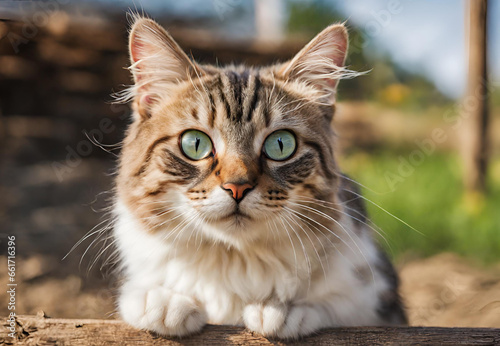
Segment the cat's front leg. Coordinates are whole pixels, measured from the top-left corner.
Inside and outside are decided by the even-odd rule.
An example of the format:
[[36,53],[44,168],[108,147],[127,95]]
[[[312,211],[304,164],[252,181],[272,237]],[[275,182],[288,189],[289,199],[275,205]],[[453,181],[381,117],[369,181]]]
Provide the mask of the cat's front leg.
[[169,289],[162,287],[146,288],[128,287],[124,287],[119,298],[119,311],[123,319],[134,327],[151,331],[168,336],[182,336],[195,333],[201,330],[206,323],[207,319],[206,314],[194,298],[189,296],[177,293]]
[[243,316],[245,325],[248,329],[262,334],[266,336],[275,336],[287,339],[308,335],[320,329],[330,325],[330,319],[325,309],[319,306],[308,304],[291,304],[289,305],[277,303],[263,303],[259,304],[250,304],[245,307]]

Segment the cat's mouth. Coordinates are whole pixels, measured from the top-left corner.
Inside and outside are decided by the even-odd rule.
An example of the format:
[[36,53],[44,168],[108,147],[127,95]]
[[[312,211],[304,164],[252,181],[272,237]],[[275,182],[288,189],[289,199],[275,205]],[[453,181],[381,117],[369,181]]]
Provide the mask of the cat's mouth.
[[239,221],[245,219],[250,219],[252,218],[248,215],[244,213],[238,208],[232,212],[220,218],[219,221],[227,221],[232,220]]

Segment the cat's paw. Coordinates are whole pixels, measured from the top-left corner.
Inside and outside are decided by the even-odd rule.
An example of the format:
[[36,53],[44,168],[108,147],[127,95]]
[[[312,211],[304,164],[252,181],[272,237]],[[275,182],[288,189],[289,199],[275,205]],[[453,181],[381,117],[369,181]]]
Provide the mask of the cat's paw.
[[324,315],[324,311],[316,307],[300,304],[298,305],[292,305],[289,309],[285,322],[277,334],[278,337],[287,339],[292,338],[296,338],[308,335],[328,325],[329,317]]
[[324,317],[321,312],[308,305],[291,305],[289,308],[284,305],[252,304],[245,307],[243,316],[246,327],[251,330],[267,336],[273,336],[286,339],[296,338],[310,334],[323,327],[325,323]]
[[160,287],[157,287],[149,290],[141,289],[130,290],[122,292],[119,301],[119,308],[120,314],[125,321],[135,327],[152,331],[167,336],[182,336],[194,333],[200,331],[206,323],[207,319],[206,315],[194,299],[186,295],[175,293],[168,289]]
[[274,336],[284,325],[288,308],[283,304],[250,304],[245,307],[243,314],[244,323],[247,328],[251,330],[267,336]]

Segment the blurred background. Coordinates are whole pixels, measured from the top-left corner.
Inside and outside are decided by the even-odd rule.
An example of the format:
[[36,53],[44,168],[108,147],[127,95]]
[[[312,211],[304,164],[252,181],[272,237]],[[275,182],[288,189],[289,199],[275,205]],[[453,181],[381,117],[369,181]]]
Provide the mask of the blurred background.
[[[42,309],[51,317],[84,318],[115,318],[113,301],[114,287],[101,251],[108,245],[92,235],[63,260],[74,244],[88,232],[107,225],[105,207],[109,204],[117,152],[113,146],[121,141],[130,116],[129,106],[112,104],[112,94],[132,82],[128,72],[127,41],[128,11],[143,12],[163,24],[188,53],[201,63],[229,63],[268,64],[290,58],[317,33],[331,23],[346,22],[350,32],[349,68],[369,73],[340,83],[338,108],[334,124],[339,137],[339,156],[342,169],[362,184],[371,218],[385,238],[380,240],[398,266],[402,280],[402,291],[412,325],[469,326],[500,327],[500,135],[500,67],[500,2],[482,0],[393,1],[354,0],[348,1],[294,0],[218,0],[148,1],[109,0],[81,1],[0,1],[0,255],[6,264],[6,235],[17,236],[18,314],[33,314]],[[0,280],[6,282],[7,272],[2,264]],[[7,301],[6,293],[0,293],[0,300]],[[0,311],[7,315],[6,304]]]

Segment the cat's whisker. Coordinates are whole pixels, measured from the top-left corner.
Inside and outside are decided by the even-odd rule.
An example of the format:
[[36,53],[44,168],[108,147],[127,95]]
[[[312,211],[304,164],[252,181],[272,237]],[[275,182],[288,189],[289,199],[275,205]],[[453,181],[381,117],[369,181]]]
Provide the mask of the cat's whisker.
[[[95,226],[82,237],[69,251],[62,259],[63,260],[67,258],[80,244],[90,237],[96,234],[104,232],[111,227],[114,223],[116,219],[112,217],[103,220]],[[98,228],[101,225],[107,222],[108,222],[108,224],[100,228]]]
[[[116,239],[114,239],[110,236],[108,236],[104,241],[104,243],[100,250],[90,265],[88,269],[88,273],[90,273],[90,272],[94,266],[107,250],[116,243]],[[112,240],[107,246],[106,243],[109,240],[112,239]],[[102,270],[102,265],[101,268]]]
[[196,244],[198,233],[197,231],[200,224],[203,225],[205,218],[205,217],[201,215],[197,215],[197,219],[196,222],[192,228],[192,230],[186,242],[186,248],[188,248],[189,247],[191,238],[194,232],[196,231],[196,233],[195,244]]
[[353,253],[355,252],[350,245],[346,242],[337,234],[321,223],[316,220],[315,220],[310,217],[291,208],[284,206],[284,210],[291,211],[289,212],[295,213],[299,216],[303,218],[305,218],[317,224],[330,233],[336,238],[346,245]]
[[153,205],[162,204],[166,205],[179,203],[179,200],[177,199],[171,199],[161,198],[161,199],[153,201],[141,201],[137,203],[142,206],[146,206]]
[[164,210],[160,212],[153,215],[141,218],[142,220],[146,220],[154,218],[158,218],[181,209],[183,208],[181,207],[169,207],[167,208],[163,207],[159,207],[161,208],[156,208],[148,211],[151,212],[156,212],[154,211]]
[[178,236],[183,231],[185,226],[191,221],[192,217],[190,217],[184,220],[173,229],[170,231],[168,233],[162,240],[166,243],[171,237],[175,235],[175,236],[171,243],[173,244],[172,246],[175,250],[174,249],[175,252],[171,255],[174,259],[177,254],[177,250],[175,247],[174,243]]
[[[300,244],[303,251],[303,254],[306,261],[307,269],[308,269],[307,274],[308,280],[310,280],[311,273],[312,271],[312,265],[308,255],[308,251],[307,251],[303,242],[301,238],[298,234],[294,227],[289,223],[288,219],[285,214],[282,214],[283,218],[297,238]],[[308,282],[310,285],[310,281]]]
[[354,191],[353,191],[346,189],[342,189],[345,191],[352,193],[358,197],[368,202],[384,212],[395,219],[403,224],[420,235],[425,237],[426,235],[415,228],[403,220],[388,211],[373,201],[369,199]]
[[[356,241],[351,236],[349,231],[345,229],[343,225],[333,218],[326,214],[320,212],[316,212],[317,215],[322,216],[328,220],[332,221],[338,225],[348,236],[353,243],[357,250],[356,252],[350,245],[350,244],[345,241],[339,236],[333,232],[327,227],[315,220],[299,212],[294,210],[297,213],[302,216],[307,218],[316,223],[320,225],[329,232],[334,235],[351,250],[352,254],[357,252],[361,255],[368,266],[370,270],[372,276],[372,280],[375,280],[374,273],[372,267],[370,263]],[[316,210],[313,208],[308,207],[310,211],[314,213]],[[284,207],[289,210],[293,210],[292,208]]]
[[169,208],[167,209],[163,207],[162,208],[158,208],[150,210],[147,211],[154,214],[148,216],[144,216],[140,218],[137,219],[143,221],[148,221],[155,220],[170,213],[174,212],[178,209],[171,209]]
[[342,179],[344,179],[356,184],[361,187],[375,194],[380,195],[385,195],[392,192],[392,191],[383,192],[379,192],[353,179],[352,179],[346,175],[342,175]]
[[[315,247],[313,240],[309,237],[308,233],[303,227],[303,225],[306,226],[303,220],[302,220],[296,215],[289,212],[287,212],[290,216],[294,223],[298,225],[306,235],[312,244],[322,268],[323,271],[326,276],[325,270],[323,266],[323,262],[320,255]],[[321,246],[322,250],[322,254],[325,255],[327,252],[325,247],[323,243],[316,233],[314,232],[308,227],[308,229],[316,238],[316,239]]]
[[187,249],[191,246],[190,241],[194,232],[196,232],[195,243],[196,245],[197,235],[198,235],[197,228],[198,226],[201,222],[201,218],[198,218],[196,221],[195,225],[193,226],[190,234],[186,242],[185,241],[186,249]]
[[[309,240],[318,259],[318,261],[322,269],[325,279],[326,281],[326,273],[325,269],[323,265],[323,262],[320,255],[319,254],[313,241],[307,232],[302,226],[300,223],[295,220],[296,216],[290,213],[288,213],[289,217],[289,219],[297,225],[303,232]],[[322,243],[319,239],[316,234],[313,233],[316,237],[318,241],[321,245],[323,250],[323,253],[325,253],[325,249]],[[309,276],[308,288],[309,290],[310,286],[310,278]]]
[[347,230],[341,223],[331,216],[316,209],[308,206],[295,203],[291,203],[301,208],[308,210],[313,213],[319,216],[321,216],[335,223],[342,229],[352,242],[357,249],[359,253],[364,259],[370,269],[372,275],[372,279],[375,280],[374,272],[370,263],[362,250],[359,246],[358,242],[351,236],[352,232],[360,242],[360,239],[358,235],[354,232]]
[[90,137],[86,131],[84,133],[87,138],[92,144],[106,152],[112,155],[117,158],[120,156],[116,154],[117,153],[114,153],[108,149],[107,149],[95,138],[90,138]]
[[[113,200],[113,194],[116,192],[114,188],[112,189],[103,191],[95,195],[94,199],[89,203],[91,207],[92,211],[97,213],[104,212],[103,217],[109,216],[113,214],[112,213],[114,206],[112,202]],[[104,200],[111,203],[107,206],[101,207],[101,209],[95,209],[93,205],[97,202],[100,197],[106,195],[110,195],[110,197]]]
[[[299,219],[307,224],[309,229],[312,227],[318,232],[323,235],[339,254],[343,258],[349,263],[353,265],[352,261],[348,260],[350,259],[344,255],[337,246],[327,235],[328,234],[332,235],[343,243],[353,252],[353,251],[350,247],[341,237],[319,222],[304,215],[290,208],[288,212],[295,214]],[[320,228],[319,229],[316,225],[320,226],[327,231],[326,235]]]
[[170,219],[166,220],[159,224],[154,227],[158,229],[168,223],[169,223],[174,220],[179,218],[183,218],[172,230],[168,230],[168,234],[167,235],[163,240],[168,240],[175,231],[180,227],[186,223],[188,219],[187,220],[186,215],[189,215],[189,210],[185,212],[181,213]]
[[[385,231],[374,223],[373,221],[364,214],[358,210],[342,203],[341,202],[342,208],[346,209],[355,213],[361,217],[365,218],[366,222],[363,223],[370,227],[371,225],[371,229],[382,237],[386,241],[387,241],[385,238],[387,235]],[[361,219],[360,222],[364,222]],[[350,216],[354,218],[352,215]]]
[[271,217],[269,215],[265,214],[264,214],[265,216],[266,228],[270,230],[273,236],[274,241],[275,240],[277,239],[277,235],[275,231],[272,227],[271,222]]
[[[294,199],[294,201],[313,204],[320,206],[324,208],[332,210],[338,212],[351,218],[363,224],[368,227],[372,230],[382,238],[389,248],[391,248],[390,244],[383,233],[381,232],[383,232],[380,228],[380,231],[374,228],[373,226],[366,222],[340,209],[325,205],[324,204],[319,202],[321,200],[304,200]],[[364,215],[355,209],[349,207],[344,205],[342,205],[342,207],[350,210],[357,213],[361,216],[364,217]],[[306,196],[300,196],[302,198]]]
[[287,228],[283,221],[283,216],[281,215],[279,215],[279,219],[287,235],[289,240],[292,247],[293,252],[294,256],[295,264],[295,275],[298,280],[298,260],[296,250],[293,241]]
[[[373,225],[371,227],[376,227],[380,233],[378,234],[384,238],[385,238],[385,232],[379,227],[369,218],[365,214],[354,208],[352,208],[347,205],[346,204],[356,199],[359,199],[359,197],[355,197],[354,199],[338,202],[340,203],[335,203],[314,198],[302,195],[300,195],[297,197],[308,199],[303,202],[312,203],[316,203],[321,206],[329,208],[336,209],[334,207],[341,205],[342,207],[351,211],[364,218]],[[369,224],[365,222],[366,226],[370,226]],[[342,190],[349,191],[349,190],[342,189]],[[356,220],[362,222],[362,221],[363,220]],[[348,214],[349,215],[352,217],[352,215]],[[336,210],[339,211],[341,210]]]
[[278,233],[279,244],[281,247],[282,243],[282,237],[279,236],[279,230],[278,225],[277,225],[274,217],[272,218],[270,218],[270,222],[271,220],[273,224],[272,225],[276,233],[277,235]]
[[[177,234],[179,230],[183,228],[186,224],[190,222],[190,220],[196,215],[190,215],[191,213],[189,210],[176,216],[175,218],[181,217],[183,218],[181,222],[174,227],[173,229],[168,231],[168,235],[164,238],[164,241],[167,241],[173,234]],[[168,220],[164,223],[170,223],[172,219]]]
[[107,267],[111,268],[111,271],[119,262],[119,250],[116,246],[114,250],[114,251],[110,253],[102,263],[100,267],[101,272],[105,267]]
[[[197,251],[199,251],[201,246],[203,243],[203,239],[200,235],[200,242],[197,248]],[[206,223],[207,221],[207,220],[206,216],[202,215],[202,225]],[[200,233],[201,232],[197,232],[196,234],[195,241],[195,245],[198,241],[198,237]]]
[[160,223],[156,225],[154,225],[154,228],[158,229],[159,228],[166,224],[171,222],[177,219],[182,217],[188,213],[188,211],[180,213],[173,217]]
[[100,232],[99,233],[96,238],[92,241],[86,249],[81,257],[79,262],[79,266],[81,266],[82,263],[84,258],[88,252],[99,239],[104,235],[104,231],[110,228],[112,226],[108,226],[107,228]]
[[177,257],[177,253],[178,247],[176,246],[178,239],[179,236],[190,226],[193,221],[197,221],[197,215],[192,215],[188,222],[183,226],[181,230],[177,232],[177,234],[172,243],[175,250],[175,253],[174,257]]
[[[323,250],[323,254],[327,255],[327,251],[325,247],[325,246],[316,233],[311,228],[311,226],[315,228],[315,230],[319,233],[332,245],[335,250],[339,252],[339,254],[343,257],[342,253],[338,249],[336,245],[332,242],[330,238],[326,236],[327,235],[314,225],[311,225],[308,220],[304,220],[297,216],[297,215],[290,213],[297,221],[297,222],[301,222],[309,231],[317,237],[318,241],[321,245]],[[330,268],[330,262],[326,260],[328,269]]]

